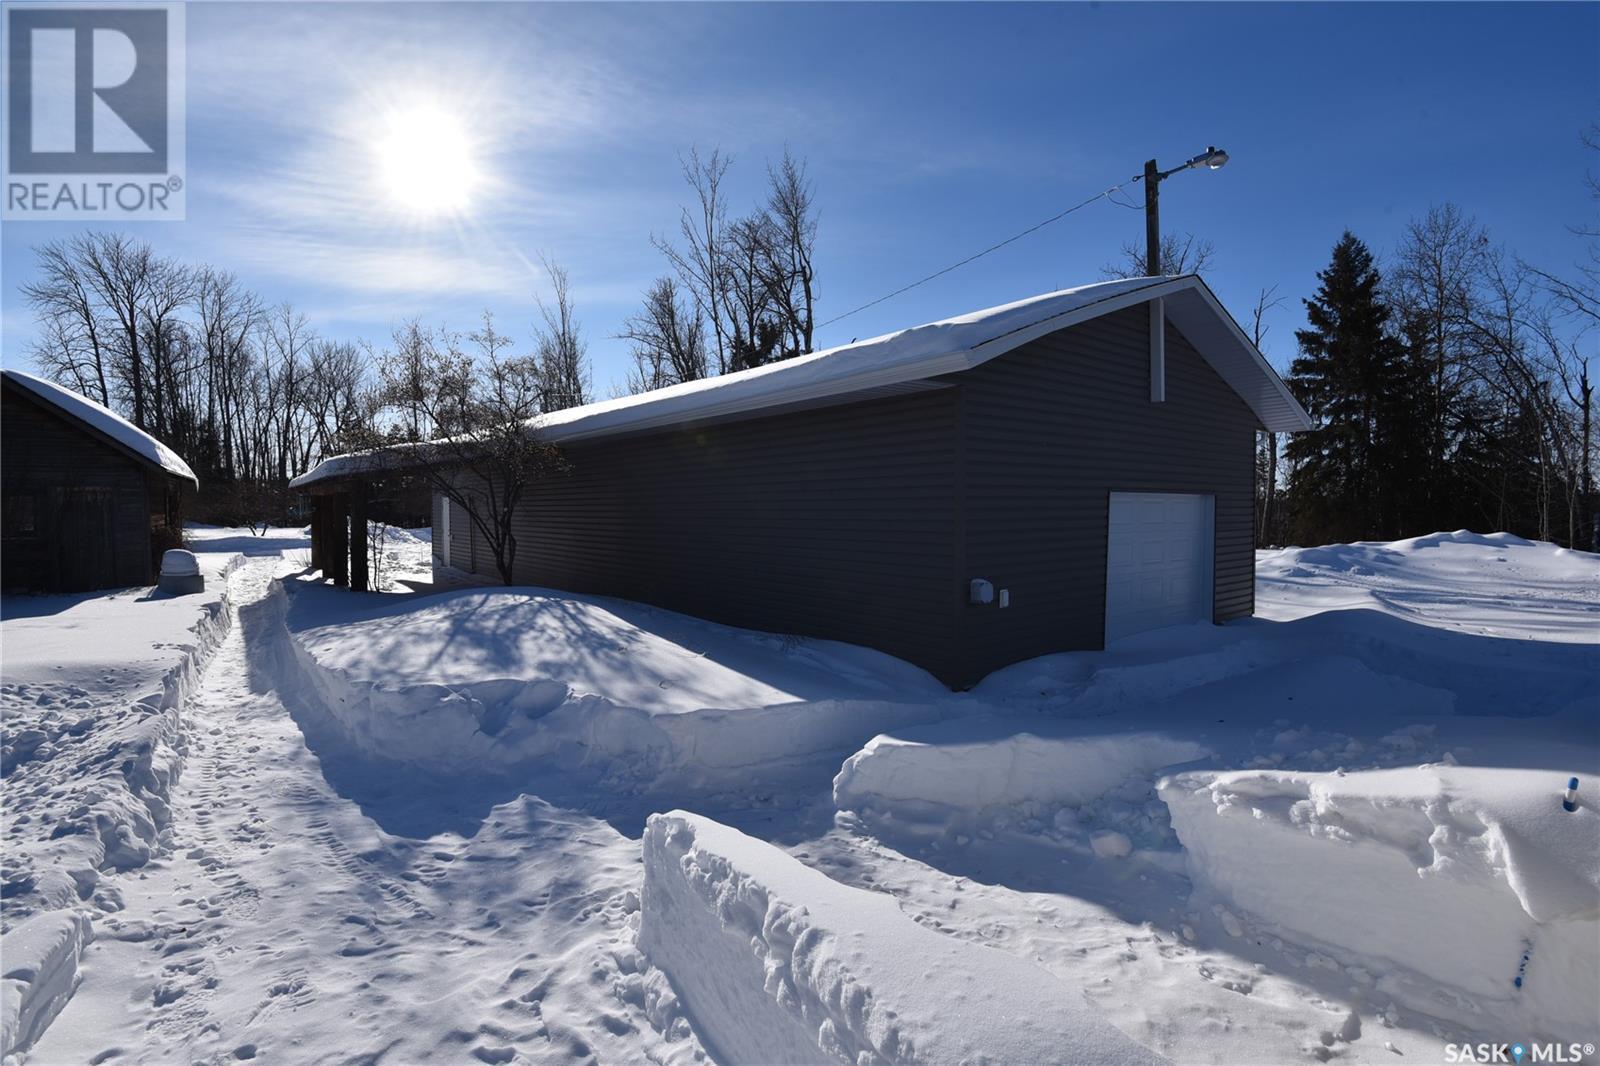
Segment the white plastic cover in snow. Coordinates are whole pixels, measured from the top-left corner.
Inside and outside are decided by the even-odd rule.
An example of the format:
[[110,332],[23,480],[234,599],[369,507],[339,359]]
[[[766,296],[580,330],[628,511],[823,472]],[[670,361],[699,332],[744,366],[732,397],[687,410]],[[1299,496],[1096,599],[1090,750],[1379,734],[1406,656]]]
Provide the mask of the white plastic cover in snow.
[[171,549],[164,552],[161,563],[160,572],[163,576],[191,576],[199,574],[199,566],[197,558],[193,552],[185,549]]
[[198,485],[197,479],[189,466],[171,449],[149,434],[141,430],[105,406],[76,392],[37,376],[13,369],[3,369],[0,374],[50,405],[108,437],[169,473]]
[[[886,388],[971,369],[1041,336],[1163,296],[1167,317],[1250,407],[1268,430],[1289,432],[1310,428],[1309,420],[1283,382],[1197,275],[1176,277],[1145,277],[1098,283],[1041,295],[747,370],[545,414],[536,421],[540,436],[557,443],[648,430]],[[299,486],[384,465],[376,456],[358,454],[333,457],[290,483]]]

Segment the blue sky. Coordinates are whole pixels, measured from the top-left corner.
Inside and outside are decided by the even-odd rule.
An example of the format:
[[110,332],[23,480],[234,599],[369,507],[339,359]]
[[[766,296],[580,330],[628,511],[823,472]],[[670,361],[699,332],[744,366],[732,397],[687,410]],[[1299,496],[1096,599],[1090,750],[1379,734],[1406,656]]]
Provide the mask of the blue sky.
[[[663,263],[649,236],[674,233],[684,188],[678,153],[717,145],[736,158],[730,180],[736,210],[756,204],[767,161],[788,147],[808,160],[822,217],[816,259],[823,320],[968,255],[1138,171],[1151,154],[1168,167],[1214,143],[1232,154],[1224,171],[1184,173],[1163,185],[1163,224],[1211,239],[1218,253],[1207,280],[1242,320],[1260,287],[1276,284],[1289,302],[1273,316],[1268,355],[1286,365],[1315,273],[1346,226],[1386,254],[1410,218],[1450,199],[1487,225],[1497,240],[1538,263],[1566,270],[1584,251],[1567,227],[1594,216],[1581,176],[1596,165],[1577,140],[1600,101],[1600,4],[553,5],[313,5],[192,3],[188,9],[188,221],[124,226],[175,257],[230,268],[269,302],[292,301],[324,334],[382,342],[406,316],[465,330],[489,307],[501,331],[527,342],[544,253],[570,271],[601,398],[623,379],[628,350],[613,337]],[[1142,239],[1142,213],[1103,201],[970,266],[818,332],[819,347],[1096,279],[1125,241]],[[396,209],[373,162],[386,114],[420,104],[461,123],[482,178],[462,216],[422,220]],[[17,289],[32,275],[32,245],[78,227],[20,222],[3,228],[3,362],[26,367],[34,326]]]

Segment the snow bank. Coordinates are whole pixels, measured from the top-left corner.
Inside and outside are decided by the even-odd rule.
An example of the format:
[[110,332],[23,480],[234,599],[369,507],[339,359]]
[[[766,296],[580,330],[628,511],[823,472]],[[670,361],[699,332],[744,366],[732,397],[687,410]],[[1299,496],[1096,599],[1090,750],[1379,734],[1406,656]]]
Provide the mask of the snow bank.
[[102,873],[140,868],[153,857],[170,818],[170,794],[182,767],[186,747],[181,710],[231,625],[227,575],[241,562],[240,556],[201,556],[209,583],[207,597],[165,599],[142,589],[68,597],[24,597],[8,601],[5,623],[5,682],[0,691],[5,723],[3,758],[7,819],[3,925],[5,1042],[8,1048],[25,1048],[46,1027],[76,987],[77,957],[90,937],[91,907],[115,911],[120,905],[116,892],[101,893]]
[[1180,774],[1159,784],[1197,887],[1236,908],[1265,930],[1321,951],[1379,976],[1378,989],[1413,1009],[1482,1029],[1486,1022],[1563,1038],[1593,1030],[1600,993],[1600,814],[1589,804],[1570,814],[1559,806],[1566,775],[1559,771],[1431,766],[1346,774],[1242,771]]
[[405,528],[388,525],[384,527],[386,540],[393,543],[431,545],[432,539],[432,532],[430,527]]
[[1133,782],[1140,796],[1146,794],[1154,771],[1207,756],[1210,750],[1197,741],[1160,732],[1090,733],[1077,724],[1037,718],[980,717],[915,727],[876,737],[844,763],[832,786],[835,805],[877,823],[892,822],[900,828],[922,825],[944,831],[970,828],[1000,811],[1015,811],[1046,824],[1080,819],[1060,812],[1089,804]]
[[928,674],[882,653],[827,641],[796,640],[722,626],[638,604],[534,589],[463,589],[420,598],[362,597],[291,579],[281,583],[297,669],[355,746],[384,758],[444,771],[515,772],[543,759],[589,768],[615,786],[636,789],[676,786],[719,789],[772,784],[775,776],[831,756],[832,764],[882,730],[948,714],[951,694]]
[[431,529],[426,527],[410,529],[369,521],[369,537],[374,545],[370,576],[375,591],[409,592],[414,584],[425,583],[432,586],[434,580],[434,566]]
[[29,609],[57,597],[27,597],[7,604],[23,614],[5,621],[4,749],[10,839],[5,874],[5,929],[38,911],[73,906],[91,897],[101,869],[131,869],[147,862],[167,821],[171,788],[183,764],[181,709],[231,623],[226,577],[241,559],[207,556],[208,598],[150,599],[144,589],[74,598],[68,610],[32,616]]
[[[1328,724],[1359,718],[1373,724],[1396,715],[1520,717],[1584,714],[1593,706],[1594,677],[1600,668],[1600,647],[1592,637],[1600,623],[1600,602],[1591,607],[1583,600],[1584,586],[1573,584],[1559,613],[1575,624],[1582,617],[1588,642],[1537,639],[1537,628],[1557,617],[1557,609],[1522,615],[1533,622],[1520,628],[1505,624],[1494,634],[1471,633],[1454,621],[1473,615],[1477,608],[1468,602],[1459,616],[1446,606],[1415,620],[1372,609],[1326,610],[1279,625],[1247,620],[1226,626],[1181,628],[1126,638],[1110,651],[1048,655],[995,672],[972,691],[975,697],[1018,714],[1042,709],[1053,716],[1104,717],[1168,706],[1178,713],[1161,719],[1164,726],[1205,720],[1191,702],[1234,685],[1236,697],[1277,670],[1290,678],[1308,669],[1345,674],[1335,690],[1301,685],[1298,711],[1309,697],[1329,709]],[[1230,708],[1217,707],[1233,722],[1261,705],[1247,699]]]
[[1283,622],[1330,609],[1370,608],[1431,626],[1465,632],[1592,644],[1600,621],[1600,556],[1501,533],[1480,534],[1460,529],[1392,542],[1362,542],[1256,552],[1257,616]]
[[698,790],[726,790],[773,784],[789,771],[802,772],[815,758],[847,752],[876,730],[902,722],[925,722],[937,712],[928,704],[841,700],[810,701],[735,708],[704,708],[672,713],[619,704],[599,694],[581,693],[557,678],[496,678],[469,684],[421,684],[394,686],[327,668],[297,643],[296,657],[301,671],[349,739],[368,754],[438,772],[516,773],[544,760],[593,771],[609,785],[637,791],[683,786]]
[[1089,1007],[1082,995],[1030,961],[933,931],[908,918],[888,895],[846,887],[762,842],[695,814],[678,811],[650,817],[645,836],[639,946],[670,979],[697,1033],[713,1057],[726,1062],[855,1063],[1058,1062],[1116,1064],[1165,1061],[1112,1027]]
[[70,999],[79,982],[78,961],[86,944],[92,939],[92,924],[88,913],[68,910],[39,914],[13,929],[5,938],[3,967],[0,971],[0,1057],[30,1046],[45,1030]]

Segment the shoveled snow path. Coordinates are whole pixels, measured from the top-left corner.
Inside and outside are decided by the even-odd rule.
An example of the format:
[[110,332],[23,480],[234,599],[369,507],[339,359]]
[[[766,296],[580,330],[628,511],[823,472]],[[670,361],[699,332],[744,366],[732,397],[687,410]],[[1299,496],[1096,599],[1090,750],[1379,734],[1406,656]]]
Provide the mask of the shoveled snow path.
[[256,1057],[299,1062],[623,1060],[683,1058],[694,1054],[692,1038],[668,1044],[615,993],[631,964],[629,917],[637,907],[638,845],[603,821],[522,795],[497,804],[464,788],[458,795],[346,760],[336,749],[307,743],[314,721],[283,661],[281,618],[269,584],[284,561],[274,556],[255,559],[231,578],[240,616],[186,713],[188,760],[175,793],[168,854],[119,882],[126,909],[96,921],[97,938],[85,954],[83,987],[26,1059],[31,1062],[222,1062]]

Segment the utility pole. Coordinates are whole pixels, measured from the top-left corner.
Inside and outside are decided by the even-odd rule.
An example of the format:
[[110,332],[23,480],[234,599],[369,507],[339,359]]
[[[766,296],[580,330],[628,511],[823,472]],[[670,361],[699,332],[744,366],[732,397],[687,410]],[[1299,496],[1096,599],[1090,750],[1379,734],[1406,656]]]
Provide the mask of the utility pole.
[[1163,177],[1154,158],[1146,162],[1144,167],[1146,234],[1146,274],[1151,277],[1160,276],[1161,272],[1160,228],[1159,223],[1159,184]]
[[1194,168],[1220,169],[1228,160],[1228,153],[1210,145],[1206,152],[1192,158],[1180,166],[1167,171],[1161,171],[1155,159],[1147,160],[1142,177],[1145,187],[1146,237],[1146,274],[1153,277],[1161,275],[1161,243],[1159,219],[1159,190],[1160,182],[1181,171]]

